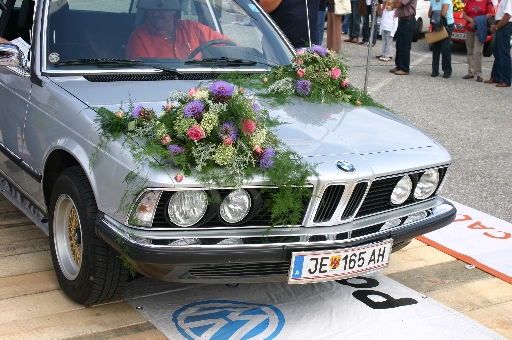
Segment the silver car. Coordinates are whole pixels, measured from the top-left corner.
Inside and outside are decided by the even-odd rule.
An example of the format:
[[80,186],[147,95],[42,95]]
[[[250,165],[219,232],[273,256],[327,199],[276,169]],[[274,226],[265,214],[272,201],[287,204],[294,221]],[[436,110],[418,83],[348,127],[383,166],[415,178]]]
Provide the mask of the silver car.
[[[317,164],[318,176],[307,180],[313,196],[303,203],[304,212],[300,225],[270,227],[270,215],[262,207],[269,194],[259,192],[269,184],[259,177],[243,185],[243,199],[233,201],[232,188],[215,188],[223,202],[181,199],[190,191],[208,191],[192,175],[176,182],[173,167],[156,168],[145,166],[134,181],[125,180],[138,164],[124,146],[125,136],[107,145],[98,146],[100,141],[95,108],[104,107],[114,112],[132,100],[158,112],[165,105],[169,91],[187,91],[215,79],[222,73],[264,74],[273,65],[288,65],[294,54],[293,48],[274,23],[255,1],[221,0],[115,0],[105,1],[71,0],[9,1],[5,5],[0,1],[0,36],[15,44],[0,43],[0,165],[1,183],[6,195],[24,209],[37,224],[48,230],[54,268],[62,290],[77,302],[88,305],[104,302],[113,298],[130,277],[130,270],[165,281],[226,283],[284,281],[294,284],[341,279],[366,273],[386,266],[391,252],[402,248],[414,237],[448,225],[455,217],[456,209],[437,194],[452,160],[449,153],[435,140],[402,119],[382,109],[341,104],[333,105],[310,103],[293,99],[286,105],[268,106],[271,115],[286,123],[277,130],[278,136],[305,161]],[[147,21],[148,13],[171,10],[179,20],[198,23],[213,36],[226,38],[205,41],[177,53],[172,58],[151,56],[149,49],[159,50],[163,45],[133,49],[132,32]],[[190,224],[171,218],[175,209],[188,212],[195,222]],[[130,219],[142,201],[147,208],[144,219]],[[229,219],[219,209],[234,209],[241,218]]]

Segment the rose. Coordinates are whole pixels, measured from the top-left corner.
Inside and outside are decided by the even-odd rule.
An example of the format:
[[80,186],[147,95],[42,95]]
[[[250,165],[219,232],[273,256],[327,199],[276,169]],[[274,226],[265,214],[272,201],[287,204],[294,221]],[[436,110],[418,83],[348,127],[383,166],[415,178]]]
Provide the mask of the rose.
[[196,141],[205,138],[205,133],[203,129],[198,125],[195,125],[193,126],[187,130],[187,134],[191,140]]
[[166,103],[165,110],[167,112],[169,112],[171,109],[173,105],[171,104],[173,103],[168,103],[167,105]]
[[360,100],[356,100],[356,105],[359,105],[357,106],[361,105],[361,104]]
[[256,127],[255,123],[250,119],[246,118],[248,119],[243,119],[241,122],[242,131],[244,135],[248,135],[254,131]]
[[170,144],[171,140],[170,136],[169,135],[165,135],[162,139],[161,144],[162,142],[162,145],[166,146]]
[[296,62],[298,65],[302,65],[303,63],[304,62],[300,59],[297,59]]
[[305,70],[301,69],[300,68],[297,72],[297,75],[302,78],[304,76],[305,72]]
[[188,91],[188,95],[192,97],[193,95],[197,93],[197,89],[193,88],[192,88]]
[[333,68],[330,72],[330,75],[332,79],[338,79],[341,74],[341,70],[337,68]]
[[124,117],[124,112],[121,108],[120,110],[118,110],[115,114],[116,117],[121,119],[122,118]]
[[296,52],[297,55],[302,55],[306,53],[304,49],[302,49]]
[[181,182],[183,179],[183,175],[179,174],[178,173],[175,177],[175,179],[177,182]]
[[230,145],[231,145],[233,141],[232,140],[231,138],[227,137],[226,137],[223,142],[224,142],[224,144],[229,146]]
[[344,88],[345,88],[349,85],[349,81],[350,80],[346,79],[341,83],[341,87]]
[[262,148],[258,145],[256,145],[253,149],[254,152],[259,156],[261,156],[263,153],[264,152]]
[[238,87],[238,92],[242,94],[246,93],[245,92],[245,89],[241,87],[239,89]]

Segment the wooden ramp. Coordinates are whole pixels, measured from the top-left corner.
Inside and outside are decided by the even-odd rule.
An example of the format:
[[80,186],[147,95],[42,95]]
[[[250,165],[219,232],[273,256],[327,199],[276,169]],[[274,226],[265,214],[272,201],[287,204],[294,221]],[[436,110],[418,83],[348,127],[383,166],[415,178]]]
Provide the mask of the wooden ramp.
[[[125,339],[165,339],[167,338],[124,301],[120,300],[106,304],[87,308],[75,303],[66,297],[59,287],[53,269],[47,236],[2,195],[0,195],[0,339],[18,339],[22,340],[37,339],[89,339]],[[466,269],[465,263],[420,242],[415,240],[411,245],[392,255],[390,266],[381,272],[391,278],[460,312],[509,339],[512,339],[512,285],[498,279],[478,269]]]

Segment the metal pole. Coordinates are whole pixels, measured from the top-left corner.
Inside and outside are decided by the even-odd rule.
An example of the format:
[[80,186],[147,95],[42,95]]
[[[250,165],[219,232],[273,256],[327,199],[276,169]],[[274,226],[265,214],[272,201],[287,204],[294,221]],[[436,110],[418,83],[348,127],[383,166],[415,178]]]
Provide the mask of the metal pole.
[[310,47],[312,45],[311,38],[311,34],[309,20],[309,12],[307,2],[307,0],[305,0],[306,6],[307,21],[308,31],[308,35],[309,43]]
[[367,94],[367,88],[369,73],[369,66],[372,48],[372,44],[374,31],[374,27],[376,23],[376,9],[378,4],[378,0],[372,0],[372,7],[371,20],[370,35],[368,51],[366,69],[365,81],[364,86],[364,90]]

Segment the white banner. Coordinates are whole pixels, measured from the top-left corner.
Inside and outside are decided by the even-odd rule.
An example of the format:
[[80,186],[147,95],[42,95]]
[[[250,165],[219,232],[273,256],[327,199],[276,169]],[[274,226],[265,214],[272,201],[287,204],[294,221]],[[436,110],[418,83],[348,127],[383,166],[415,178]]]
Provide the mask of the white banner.
[[457,209],[458,214],[454,222],[447,226],[418,238],[419,240],[463,261],[472,264],[481,269],[503,280],[512,284],[512,224],[464,205],[451,201]]
[[233,288],[223,285],[165,283],[145,278],[138,279],[129,283],[122,297],[170,339],[224,339],[228,340],[253,339],[330,339],[466,339],[504,339],[498,335],[461,314],[406,287],[380,274],[376,274],[365,278],[357,278],[340,281],[301,285],[289,285],[285,283],[242,284]]

